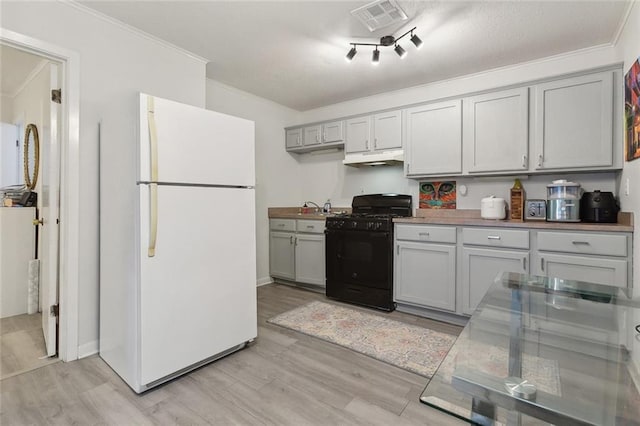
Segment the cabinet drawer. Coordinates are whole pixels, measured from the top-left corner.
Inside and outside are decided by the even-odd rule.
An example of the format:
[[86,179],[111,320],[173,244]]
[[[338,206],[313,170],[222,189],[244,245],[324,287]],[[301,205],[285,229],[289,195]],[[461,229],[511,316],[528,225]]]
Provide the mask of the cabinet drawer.
[[324,233],[325,225],[325,220],[297,220],[297,232],[312,233]]
[[293,219],[270,219],[270,230],[287,231],[296,231],[296,221]]
[[623,235],[582,233],[558,232],[538,232],[538,250],[585,254],[616,256],[627,257],[627,236]]
[[454,227],[426,226],[422,225],[398,225],[396,229],[396,237],[398,240],[419,241],[446,243],[456,244],[456,228]]
[[463,244],[468,245],[474,245],[494,247],[503,247],[525,249],[529,248],[529,230],[509,230],[493,228],[463,228]]

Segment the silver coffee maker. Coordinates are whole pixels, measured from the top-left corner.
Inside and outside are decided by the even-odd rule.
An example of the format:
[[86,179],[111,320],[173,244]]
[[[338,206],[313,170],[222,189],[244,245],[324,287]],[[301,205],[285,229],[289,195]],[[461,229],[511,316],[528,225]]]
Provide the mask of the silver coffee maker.
[[580,199],[581,193],[580,184],[563,180],[556,180],[547,186],[547,200],[546,217],[547,221],[564,222],[580,222]]

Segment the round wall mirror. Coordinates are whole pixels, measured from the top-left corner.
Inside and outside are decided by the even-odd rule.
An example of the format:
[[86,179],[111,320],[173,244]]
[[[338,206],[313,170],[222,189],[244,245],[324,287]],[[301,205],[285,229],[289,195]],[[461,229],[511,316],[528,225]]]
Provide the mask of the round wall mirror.
[[37,182],[39,170],[39,152],[40,148],[38,132],[35,124],[28,124],[25,131],[24,146],[24,176],[25,186],[30,190],[34,190]]

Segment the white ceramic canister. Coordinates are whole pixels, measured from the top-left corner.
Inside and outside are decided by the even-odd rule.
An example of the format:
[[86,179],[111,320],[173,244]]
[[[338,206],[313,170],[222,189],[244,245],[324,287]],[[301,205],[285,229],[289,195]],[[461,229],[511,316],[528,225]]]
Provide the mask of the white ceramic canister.
[[481,217],[484,219],[505,219],[506,215],[506,203],[505,199],[496,197],[492,195],[491,196],[481,199]]

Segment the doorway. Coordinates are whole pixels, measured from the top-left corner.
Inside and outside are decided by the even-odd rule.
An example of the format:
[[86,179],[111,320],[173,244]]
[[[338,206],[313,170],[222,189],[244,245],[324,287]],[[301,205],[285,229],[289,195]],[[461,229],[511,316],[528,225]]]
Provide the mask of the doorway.
[[3,126],[1,184],[0,190],[4,199],[0,215],[3,238],[0,262],[2,269],[0,275],[0,292],[3,296],[0,308],[0,343],[2,347],[0,370],[1,379],[48,364],[57,359],[57,316],[51,314],[50,307],[58,305],[58,275],[59,172],[60,168],[58,124],[61,120],[60,109],[51,99],[50,93],[61,85],[58,72],[59,64],[47,58],[8,46],[1,46],[0,55],[3,64],[2,87],[2,116]]
[[[57,354],[62,361],[70,361],[78,358],[78,288],[79,224],[79,56],[76,52],[15,32],[0,28],[0,49],[10,48],[39,57],[49,65],[56,65],[46,70],[52,82],[58,80],[62,99],[61,105],[51,107],[50,113],[49,128],[45,133],[48,138],[47,151],[43,151],[43,155],[49,155],[47,162],[49,169],[40,171],[51,182],[57,183],[59,189],[55,189],[49,195],[49,200],[53,199],[54,205],[45,201],[44,206],[49,206],[50,215],[43,212],[39,219],[38,227],[47,226],[56,231],[51,233],[47,246],[58,250],[50,266],[50,281],[59,285],[51,286],[51,306],[41,306],[42,315],[48,316],[55,332],[57,324]],[[6,64],[3,62],[3,75]]]

